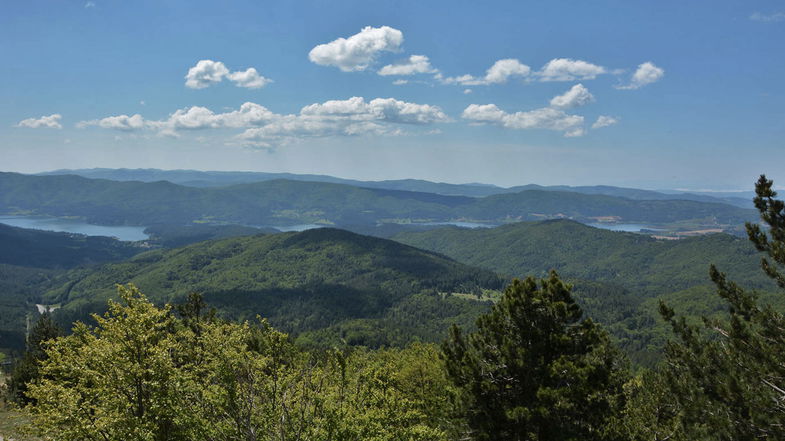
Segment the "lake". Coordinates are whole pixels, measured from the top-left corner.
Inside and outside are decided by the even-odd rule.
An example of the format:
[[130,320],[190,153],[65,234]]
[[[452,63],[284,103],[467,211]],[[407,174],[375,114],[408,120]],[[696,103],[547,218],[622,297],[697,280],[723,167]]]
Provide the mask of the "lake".
[[500,225],[494,224],[467,222],[455,221],[453,222],[436,222],[414,223],[410,225],[419,225],[442,226],[454,226],[473,229],[478,228],[494,228]]
[[319,228],[323,228],[330,227],[329,225],[317,224],[296,224],[298,225],[284,226],[275,226],[271,227],[279,231],[284,232],[300,232],[311,229]]
[[145,227],[135,226],[109,226],[89,224],[79,220],[39,216],[22,216],[0,215],[0,223],[16,227],[41,230],[72,233],[93,236],[102,236],[115,237],[121,240],[128,241],[146,240],[150,237],[144,233]]
[[610,223],[590,223],[586,225],[594,227],[613,231],[630,232],[638,233],[645,229],[646,230],[651,230],[656,231],[660,230],[647,225],[639,224],[632,224]]

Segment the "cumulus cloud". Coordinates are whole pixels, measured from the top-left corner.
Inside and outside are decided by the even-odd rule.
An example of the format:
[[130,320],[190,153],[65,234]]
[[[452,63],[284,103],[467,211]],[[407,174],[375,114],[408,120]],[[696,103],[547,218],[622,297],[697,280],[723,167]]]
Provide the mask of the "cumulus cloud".
[[769,14],[764,14],[759,12],[755,12],[750,15],[749,19],[754,21],[767,22],[776,22],[785,21],[785,12],[777,12]]
[[140,115],[122,115],[80,122],[76,125],[83,128],[92,126],[123,131],[144,130],[153,131],[165,136],[178,136],[179,132],[209,129],[244,129],[237,139],[244,144],[259,146],[271,145],[300,137],[352,136],[367,134],[388,135],[402,134],[401,125],[420,126],[451,121],[440,108],[432,105],[412,103],[390,98],[378,98],[368,101],[361,97],[353,97],[345,100],[332,100],[303,107],[299,114],[277,114],[259,104],[246,102],[238,110],[216,113],[206,107],[194,106],[178,110],[161,120],[146,120]]
[[235,83],[238,87],[251,88],[261,88],[273,81],[260,75],[255,68],[249,68],[244,71],[240,71],[230,72],[223,62],[206,59],[198,61],[196,65],[190,68],[185,78],[186,80],[185,85],[190,88],[197,89],[202,89],[221,82],[225,78]]
[[238,71],[228,74],[227,78],[239,87],[249,88],[254,89],[261,88],[273,81],[260,75],[256,69],[251,67],[244,71]]
[[410,75],[422,73],[434,73],[438,71],[431,66],[428,56],[421,55],[412,55],[406,60],[400,63],[383,66],[377,73],[382,76],[397,75]]
[[374,120],[407,124],[426,124],[438,122],[446,122],[450,120],[439,107],[426,104],[409,103],[391,98],[378,98],[367,102],[361,97],[353,97],[346,100],[333,100],[322,103],[312,104],[303,108],[300,113],[306,116],[340,117],[356,120]]
[[569,90],[563,94],[555,97],[550,102],[551,107],[559,109],[567,109],[582,106],[590,103],[594,101],[594,96],[590,93],[588,89],[581,84],[576,84]]
[[142,129],[148,127],[149,124],[139,113],[132,116],[124,115],[112,116],[100,119],[77,122],[77,128],[84,128],[92,126],[95,126],[106,129],[111,129],[125,131],[130,131]]
[[618,119],[610,116],[602,115],[597,118],[597,119],[591,126],[592,129],[597,129],[614,125],[618,123]]
[[375,28],[368,25],[358,33],[347,38],[339,38],[331,42],[318,45],[309,52],[309,60],[316,64],[337,67],[345,72],[360,71],[367,69],[370,64],[374,62],[380,52],[398,52],[403,42],[403,33],[399,30],[386,26]]
[[25,119],[17,123],[16,127],[33,128],[43,128],[62,129],[60,122],[62,115],[58,114],[53,114],[48,116],[43,116],[39,118],[31,118]]
[[462,118],[477,123],[490,123],[499,125],[506,128],[523,130],[528,129],[541,129],[561,131],[565,137],[573,137],[585,135],[585,129],[583,128],[584,118],[578,115],[570,115],[561,110],[549,107],[520,112],[508,113],[500,109],[494,104],[487,104],[483,105],[471,104],[462,112]]
[[202,89],[208,87],[213,84],[221,82],[225,76],[230,72],[222,62],[205,59],[197,62],[197,64],[189,69],[185,77],[186,81],[185,85],[190,88],[197,89]]
[[502,59],[495,62],[486,72],[485,76],[481,77],[476,77],[468,74],[456,77],[444,77],[436,74],[435,78],[445,84],[455,84],[469,86],[497,84],[506,83],[510,78],[517,77],[525,77],[529,75],[531,71],[530,67],[523,64],[517,59]]
[[639,65],[632,77],[630,82],[628,85],[616,86],[617,89],[624,89],[628,90],[633,89],[638,89],[644,86],[658,81],[663,77],[665,72],[664,69],[658,67],[651,62],[646,62]]
[[562,58],[557,58],[549,61],[541,70],[538,74],[541,81],[561,81],[588,80],[596,78],[599,75],[606,73],[606,68],[585,61]]

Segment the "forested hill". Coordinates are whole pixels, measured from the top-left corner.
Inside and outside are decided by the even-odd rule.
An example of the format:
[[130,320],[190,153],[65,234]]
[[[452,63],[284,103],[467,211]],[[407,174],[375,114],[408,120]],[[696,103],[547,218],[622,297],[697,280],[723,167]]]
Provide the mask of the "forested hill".
[[298,233],[251,236],[204,242],[173,250],[156,250],[139,255],[123,263],[109,264],[94,270],[74,271],[68,282],[46,295],[47,302],[64,304],[58,314],[62,320],[84,319],[88,313],[102,310],[108,298],[114,295],[116,284],[132,282],[149,294],[156,302],[179,302],[192,292],[202,292],[209,305],[217,307],[223,316],[238,319],[252,319],[257,313],[269,319],[274,325],[307,339],[337,341],[342,338],[353,343],[374,345],[403,343],[415,338],[437,340],[444,337],[450,323],[455,321],[468,325],[488,305],[474,300],[465,300],[450,293],[479,293],[483,290],[499,290],[505,281],[492,272],[464,265],[439,255],[395,242],[333,229],[316,229]]
[[77,176],[32,176],[13,173],[0,173],[0,213],[18,213],[81,217],[92,223],[146,225],[166,223],[183,224],[194,222],[212,222],[276,226],[311,223],[334,225],[373,225],[386,222],[441,222],[465,219],[495,223],[567,216],[578,220],[589,221],[598,216],[616,216],[620,221],[648,223],[687,221],[735,226],[757,218],[754,211],[724,204],[677,200],[643,201],[610,196],[535,190],[477,198],[418,192],[364,188],[331,183],[277,180],[215,188],[199,188],[183,186],[164,181],[147,183],[131,181],[123,182],[85,178]]
[[0,264],[40,268],[72,268],[83,265],[123,260],[144,250],[140,247],[128,242],[122,242],[113,238],[46,231],[13,227],[0,223]]
[[520,277],[532,274],[543,275],[550,269],[556,269],[563,277],[601,281],[621,285],[639,295],[650,296],[678,291],[697,285],[709,284],[708,269],[711,262],[747,287],[769,287],[768,279],[759,270],[759,254],[747,240],[724,234],[718,234],[672,241],[662,241],[638,234],[614,232],[591,227],[568,220],[551,220],[539,222],[523,222],[490,229],[465,229],[449,227],[421,232],[397,234],[394,239],[413,246],[438,252],[470,265],[475,265],[505,274]]

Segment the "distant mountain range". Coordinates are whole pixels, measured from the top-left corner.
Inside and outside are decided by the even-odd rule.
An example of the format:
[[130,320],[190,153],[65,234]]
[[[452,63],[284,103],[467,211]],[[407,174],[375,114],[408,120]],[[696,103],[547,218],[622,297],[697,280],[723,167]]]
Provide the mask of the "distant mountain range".
[[277,179],[229,186],[203,188],[180,185],[165,181],[150,182],[91,179],[73,175],[32,176],[13,173],[0,173],[0,213],[14,213],[80,217],[91,223],[115,225],[135,225],[207,223],[228,223],[252,226],[281,226],[312,223],[347,227],[391,223],[435,223],[468,220],[493,224],[566,217],[585,222],[607,219],[623,222],[654,223],[658,224],[679,222],[722,227],[735,227],[757,219],[757,212],[723,203],[673,199],[643,200],[614,196],[550,190],[530,190],[486,196],[481,198],[399,190],[360,187],[342,184]]
[[558,191],[615,196],[639,200],[665,200],[678,199],[705,202],[721,202],[744,208],[752,208],[751,198],[755,195],[751,192],[690,192],[671,190],[654,191],[601,185],[593,186],[543,186],[531,184],[506,188],[488,184],[477,183],[459,184],[439,183],[415,179],[368,181],[345,179],[324,175],[252,172],[142,169],[117,169],[96,168],[92,169],[64,169],[41,173],[39,175],[58,175],[71,174],[96,179],[105,179],[119,181],[139,181],[144,182],[167,181],[177,184],[195,187],[215,187],[281,179],[298,181],[335,183],[367,188],[423,192],[458,196],[483,197],[497,194],[516,193],[527,190]]

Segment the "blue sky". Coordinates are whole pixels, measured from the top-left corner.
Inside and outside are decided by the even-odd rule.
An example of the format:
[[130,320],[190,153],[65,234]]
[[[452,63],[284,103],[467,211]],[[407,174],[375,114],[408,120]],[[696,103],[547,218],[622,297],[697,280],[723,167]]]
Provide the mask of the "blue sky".
[[0,170],[34,172],[62,168],[109,167],[261,171],[329,174],[348,178],[375,179],[418,178],[450,182],[482,182],[498,184],[609,184],[648,188],[749,189],[759,173],[785,180],[785,1],[551,1],[547,2],[335,1],[210,1],[31,0],[0,5]]

